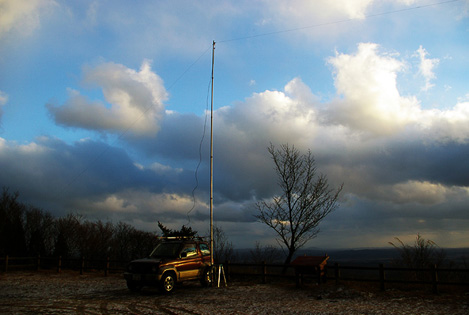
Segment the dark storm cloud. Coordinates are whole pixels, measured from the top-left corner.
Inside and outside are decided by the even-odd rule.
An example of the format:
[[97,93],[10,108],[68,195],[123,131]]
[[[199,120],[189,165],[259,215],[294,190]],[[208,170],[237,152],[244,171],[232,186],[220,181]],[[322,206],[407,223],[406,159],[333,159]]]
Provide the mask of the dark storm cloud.
[[[462,143],[449,141],[444,143],[434,143],[427,145],[423,143],[412,143],[406,146],[396,147],[395,152],[394,164],[399,173],[403,176],[407,171],[409,177],[421,180],[426,180],[439,183],[450,186],[469,186],[469,165],[467,162],[469,158],[469,143]],[[401,156],[401,162],[396,158]]]
[[444,143],[433,141],[419,141],[410,139],[406,142],[402,141],[396,142],[391,141],[387,146],[378,152],[369,152],[366,157],[360,157],[355,160],[352,156],[349,166],[353,167],[355,163],[362,165],[366,165],[367,174],[372,177],[374,181],[384,183],[392,184],[407,180],[428,181],[450,186],[469,186],[469,165],[467,161],[469,157],[469,144],[449,141]]
[[[214,182],[217,188],[215,200],[221,202],[229,200],[234,201],[245,201],[255,196],[267,196],[274,188],[272,184],[273,166],[267,152],[268,140],[260,133],[255,135],[265,139],[264,143],[253,137],[240,138],[226,130],[227,126],[222,123],[215,121],[214,128],[216,132],[214,139]],[[166,115],[162,123],[162,128],[156,139],[129,139],[129,143],[143,150],[147,155],[174,166],[178,165],[190,170],[195,170],[201,158],[201,164],[198,174],[200,182],[208,183],[209,168],[210,122],[204,127],[205,117],[201,117],[191,114],[184,114],[172,113]]]
[[179,179],[187,174],[175,172],[170,170],[159,174],[149,169],[144,169],[137,167],[124,150],[119,148],[113,147],[101,142],[86,140],[69,145],[57,139],[43,138],[26,146],[4,143],[0,156],[0,183],[14,190],[18,190],[26,201],[46,208],[50,206],[57,212],[80,210],[71,208],[65,209],[60,209],[61,205],[76,206],[75,201],[84,198],[91,200],[98,200],[104,195],[116,193],[126,189],[147,190],[157,194],[165,190],[180,189]]
[[206,126],[204,135],[204,117],[197,116],[193,114],[167,113],[161,123],[161,130],[156,138],[126,138],[131,145],[136,147],[148,156],[157,157],[162,160],[182,162],[187,161],[199,161],[199,148],[201,141],[205,138],[202,149],[202,158],[208,159],[208,150],[210,129],[210,121]]

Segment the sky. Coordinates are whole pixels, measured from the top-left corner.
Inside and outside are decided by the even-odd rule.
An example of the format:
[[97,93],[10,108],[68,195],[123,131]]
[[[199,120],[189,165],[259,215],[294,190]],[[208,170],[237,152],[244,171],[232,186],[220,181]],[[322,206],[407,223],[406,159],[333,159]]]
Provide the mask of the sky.
[[442,247],[469,247],[469,0],[291,0],[128,1],[124,0],[0,0],[0,185],[20,194],[20,200],[58,216],[77,212],[89,220],[121,221],[147,231],[158,231],[158,220],[173,229],[186,225],[206,235],[209,230],[209,176],[210,90],[213,40],[215,44],[213,121],[214,157],[214,221],[236,248],[276,245],[275,232],[256,220],[256,201],[269,200],[279,192],[273,163],[266,147],[289,143],[304,153],[311,149],[319,172],[326,175],[332,188],[345,184],[339,199],[340,206],[320,224],[320,233],[305,247],[326,248],[389,247],[395,236],[411,244],[418,233]]

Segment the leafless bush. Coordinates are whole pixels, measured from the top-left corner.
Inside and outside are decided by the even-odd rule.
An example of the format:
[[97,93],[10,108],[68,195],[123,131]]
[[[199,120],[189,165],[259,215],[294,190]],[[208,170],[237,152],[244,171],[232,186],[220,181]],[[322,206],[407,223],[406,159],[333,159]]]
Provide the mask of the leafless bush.
[[[402,242],[399,238],[395,237],[397,243],[390,242],[388,243],[398,250],[401,256],[395,261],[396,266],[417,269],[427,269],[433,267],[442,267],[445,262],[446,254],[444,250],[439,248],[435,242],[431,240],[425,239],[419,234],[417,234],[415,241],[413,245],[408,245]],[[429,272],[415,270],[411,273],[413,278],[416,280],[427,280],[432,278]]]
[[414,243],[412,246],[403,243],[400,239],[396,237],[398,244],[394,244],[393,242],[389,242],[389,244],[396,248],[400,253],[400,258],[395,262],[398,264],[410,268],[428,268],[432,266],[441,267],[445,261],[446,255],[445,251],[439,248],[435,242],[431,240],[425,239],[418,233]]
[[224,231],[220,227],[214,226],[214,249],[213,253],[215,262],[222,263],[228,261],[234,261],[235,259],[234,251],[232,242],[229,241]]
[[275,263],[281,262],[284,258],[284,256],[279,249],[275,247],[270,245],[268,246],[263,246],[258,242],[256,242],[255,247],[254,249],[250,251],[250,258],[251,262],[255,264],[259,264],[263,262],[270,263],[270,264]]

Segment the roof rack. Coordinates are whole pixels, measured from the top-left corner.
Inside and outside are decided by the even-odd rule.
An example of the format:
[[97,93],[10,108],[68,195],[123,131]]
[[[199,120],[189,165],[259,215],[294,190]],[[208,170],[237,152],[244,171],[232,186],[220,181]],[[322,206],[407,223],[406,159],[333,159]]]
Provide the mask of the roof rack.
[[204,237],[198,236],[157,236],[158,239],[163,240],[202,240],[200,241],[204,240]]

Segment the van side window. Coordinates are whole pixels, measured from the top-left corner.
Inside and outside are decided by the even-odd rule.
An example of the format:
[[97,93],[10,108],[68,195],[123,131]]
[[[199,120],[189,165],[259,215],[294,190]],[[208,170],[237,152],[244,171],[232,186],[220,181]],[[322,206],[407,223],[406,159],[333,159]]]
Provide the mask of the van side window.
[[181,257],[189,257],[197,255],[197,251],[196,246],[195,244],[186,244],[182,250],[180,256]]
[[200,249],[202,253],[202,255],[207,256],[205,255],[210,255],[210,250],[208,245],[203,243],[200,244]]

